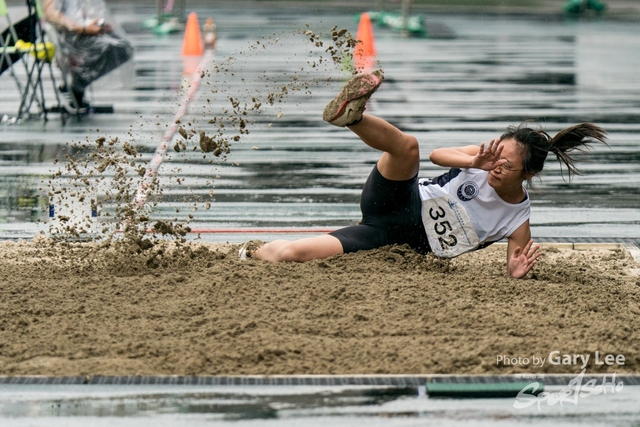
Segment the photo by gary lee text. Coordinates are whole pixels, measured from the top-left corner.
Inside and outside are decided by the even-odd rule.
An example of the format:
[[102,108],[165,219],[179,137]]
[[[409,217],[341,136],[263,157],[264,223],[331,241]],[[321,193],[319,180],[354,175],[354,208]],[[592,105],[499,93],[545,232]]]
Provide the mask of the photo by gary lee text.
[[555,350],[550,352],[546,357],[541,357],[534,355],[529,357],[502,355],[496,356],[496,365],[509,366],[527,366],[542,367],[546,364],[551,365],[563,365],[567,366],[572,365],[578,366],[582,369],[586,368],[591,361],[594,366],[624,366],[626,357],[622,354],[606,354],[596,351],[594,353],[580,354],[570,354]]

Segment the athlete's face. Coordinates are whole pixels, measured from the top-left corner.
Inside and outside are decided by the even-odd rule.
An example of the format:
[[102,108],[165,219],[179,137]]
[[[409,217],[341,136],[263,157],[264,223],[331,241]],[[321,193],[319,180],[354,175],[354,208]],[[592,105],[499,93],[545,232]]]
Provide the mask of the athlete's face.
[[523,159],[517,148],[517,143],[514,139],[511,138],[500,141],[503,148],[500,158],[506,160],[506,163],[496,168],[489,172],[489,183],[499,194],[502,192],[519,192],[523,182],[526,178],[523,163]]

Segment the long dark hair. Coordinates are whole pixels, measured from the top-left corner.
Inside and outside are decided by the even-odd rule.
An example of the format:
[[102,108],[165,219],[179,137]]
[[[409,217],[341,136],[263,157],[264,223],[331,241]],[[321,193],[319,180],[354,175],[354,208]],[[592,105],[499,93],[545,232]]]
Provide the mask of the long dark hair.
[[525,174],[542,172],[548,152],[554,153],[560,163],[562,176],[565,177],[562,168],[563,163],[568,171],[568,180],[571,181],[573,174],[580,175],[581,173],[575,165],[575,161],[568,153],[574,150],[583,151],[593,143],[600,142],[607,145],[606,138],[607,132],[597,125],[586,123],[579,124],[562,130],[553,138],[536,123],[536,128],[529,127],[532,122],[526,121],[518,126],[510,126],[502,136],[501,140],[512,138],[519,143],[518,148],[523,158],[523,167]]

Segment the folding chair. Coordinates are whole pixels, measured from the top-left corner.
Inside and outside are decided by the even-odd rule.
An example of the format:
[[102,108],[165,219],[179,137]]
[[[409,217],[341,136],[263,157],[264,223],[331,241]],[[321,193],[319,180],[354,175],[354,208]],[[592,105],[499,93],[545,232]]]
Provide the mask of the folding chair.
[[[57,110],[60,110],[60,100],[51,64],[54,56],[54,48],[51,42],[47,41],[45,32],[42,26],[40,18],[42,14],[37,0],[27,0],[27,17],[14,24],[11,20],[5,0],[0,0],[0,18],[4,16],[8,27],[0,37],[0,73],[9,70],[18,88],[21,97],[16,119],[31,115],[33,106],[37,106],[37,114],[41,114],[47,122],[47,110],[45,102],[45,93],[43,81],[43,69],[48,66],[50,79],[53,86],[53,90],[58,106]],[[61,110],[61,116],[64,124],[66,117]],[[15,69],[14,67],[24,68],[24,72]],[[25,81],[21,82],[22,77]]]
[[13,67],[14,63],[21,62],[23,53],[15,48],[14,44],[19,38],[17,33],[17,29],[22,31],[22,27],[26,24],[25,20],[20,21],[20,26],[16,29],[12,22],[5,0],[0,0],[0,19],[4,20],[5,22],[0,21],[0,24],[6,25],[6,29],[4,29],[0,35],[0,75],[8,70],[16,84],[19,92],[23,93],[23,88],[18,77],[14,71]]
[[1,74],[8,69],[11,73],[18,86],[18,87],[21,92],[21,88],[12,67],[13,63],[20,59],[20,54],[11,53],[11,49],[6,49],[10,46],[12,46],[12,39],[17,41],[17,36],[11,22],[5,0],[0,0],[0,18],[4,18],[8,24],[7,30],[0,34],[0,74]]

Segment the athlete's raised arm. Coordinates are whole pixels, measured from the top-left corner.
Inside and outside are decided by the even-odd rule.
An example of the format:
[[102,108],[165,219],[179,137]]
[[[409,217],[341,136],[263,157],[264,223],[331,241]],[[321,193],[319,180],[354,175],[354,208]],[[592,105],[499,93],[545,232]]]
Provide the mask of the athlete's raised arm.
[[507,271],[508,275],[514,278],[524,278],[528,272],[535,266],[537,258],[543,254],[537,250],[541,247],[537,244],[534,245],[531,236],[529,221],[527,220],[513,233],[508,237],[507,252]]
[[441,148],[433,150],[429,157],[433,164],[445,167],[454,168],[475,168],[489,171],[497,167],[506,162],[506,160],[500,158],[503,148],[498,137],[497,139],[491,139],[487,147],[483,143],[478,146],[473,145],[461,147]]

